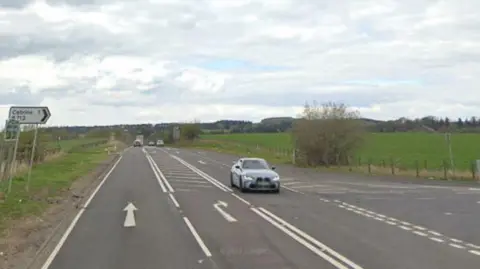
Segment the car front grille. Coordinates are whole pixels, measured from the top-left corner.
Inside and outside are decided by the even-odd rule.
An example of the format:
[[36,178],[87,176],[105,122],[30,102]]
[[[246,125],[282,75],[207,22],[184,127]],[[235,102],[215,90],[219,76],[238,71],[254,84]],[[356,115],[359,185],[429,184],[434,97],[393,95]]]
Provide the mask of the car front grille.
[[270,182],[270,178],[266,177],[257,177],[256,181],[259,182]]

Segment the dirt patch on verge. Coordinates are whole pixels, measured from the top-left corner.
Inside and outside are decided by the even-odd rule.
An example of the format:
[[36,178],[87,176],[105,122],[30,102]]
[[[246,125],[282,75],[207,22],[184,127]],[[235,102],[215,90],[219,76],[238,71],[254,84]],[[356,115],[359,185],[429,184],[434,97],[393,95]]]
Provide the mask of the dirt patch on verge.
[[31,216],[10,222],[3,239],[0,243],[0,268],[5,269],[26,269],[41,268],[42,264],[53,248],[80,208],[116,161],[120,156],[120,154],[114,154],[88,174],[74,181],[72,185],[59,196],[55,197],[51,197],[46,201],[49,205],[48,209],[40,216]]

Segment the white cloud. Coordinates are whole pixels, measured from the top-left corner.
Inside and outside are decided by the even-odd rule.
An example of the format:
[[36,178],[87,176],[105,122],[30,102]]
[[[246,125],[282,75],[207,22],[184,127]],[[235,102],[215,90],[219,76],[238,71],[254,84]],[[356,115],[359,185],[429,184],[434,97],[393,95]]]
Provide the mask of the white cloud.
[[476,87],[480,81],[478,74],[480,58],[480,2],[473,0],[370,0],[361,1],[259,0],[136,0],[103,1],[61,0],[32,1],[27,6],[13,0],[0,3],[0,117],[6,117],[8,106],[13,104],[49,105],[53,114],[50,124],[98,124],[143,122],[231,119],[259,120],[264,117],[296,115],[305,100],[342,101],[360,110],[364,116],[382,119],[431,115],[458,117],[480,116],[480,92]]

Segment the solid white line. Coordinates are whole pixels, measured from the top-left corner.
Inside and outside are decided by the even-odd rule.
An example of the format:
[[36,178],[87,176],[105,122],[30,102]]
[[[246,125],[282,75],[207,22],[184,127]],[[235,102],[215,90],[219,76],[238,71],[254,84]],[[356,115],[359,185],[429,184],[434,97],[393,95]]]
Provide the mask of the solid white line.
[[183,217],[184,221],[188,227],[193,236],[204,253],[207,257],[211,257],[212,255],[208,248],[203,241],[199,235],[196,230],[187,217]]
[[151,159],[153,165],[157,171],[159,175],[163,181],[169,191],[169,192],[173,193],[174,191],[174,190],[171,185],[170,185],[168,181],[151,156],[147,156]]
[[232,196],[236,197],[238,199],[242,202],[250,206],[251,204],[251,203],[241,197],[234,193],[232,193]]
[[119,158],[113,166],[105,176],[96,188],[84,205],[79,211],[63,235],[41,268],[42,269],[48,269],[56,256],[60,250],[70,234],[80,218],[84,212],[86,207],[90,204],[94,197],[97,193],[120,162],[123,156],[120,156]]
[[309,241],[323,250],[323,252],[327,252],[331,255],[340,260],[351,267],[355,269],[364,269],[348,259],[339,253],[325,245],[309,235],[277,216],[271,212],[261,207],[258,208],[258,209],[284,226],[303,237],[304,238]]
[[153,165],[151,160],[148,157],[148,155],[145,155],[147,160],[148,161],[151,168],[161,188],[163,193],[166,193],[167,191],[167,190],[158,173]]
[[331,257],[322,252],[322,250],[317,248],[313,245],[292,232],[272,219],[256,208],[251,208],[251,210],[271,224],[282,231],[296,241],[317,255],[321,257],[330,263],[334,266],[339,269],[348,269],[348,267],[340,263]]
[[172,193],[169,193],[169,195],[171,199],[175,206],[175,207],[180,208],[180,206],[178,202]]

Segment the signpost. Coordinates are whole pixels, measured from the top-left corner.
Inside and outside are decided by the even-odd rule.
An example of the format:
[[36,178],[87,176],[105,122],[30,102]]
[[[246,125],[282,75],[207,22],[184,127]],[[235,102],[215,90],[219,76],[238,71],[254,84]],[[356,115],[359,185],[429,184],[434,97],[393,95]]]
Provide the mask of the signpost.
[[13,141],[16,139],[17,135],[17,134],[20,130],[20,125],[18,121],[14,120],[7,120],[6,122],[4,136],[4,141]]
[[12,106],[9,111],[9,118],[5,134],[5,138],[9,137],[10,138],[12,137],[11,132],[16,130],[15,134],[15,138],[10,140],[16,140],[15,145],[13,156],[11,169],[9,177],[9,183],[8,194],[11,190],[12,181],[13,175],[13,171],[15,164],[18,147],[19,138],[20,132],[20,124],[35,124],[35,130],[29,166],[26,190],[29,191],[30,180],[31,176],[31,172],[34,160],[36,146],[37,142],[38,130],[38,125],[47,123],[51,115],[49,108],[44,106],[30,107],[32,106]]

